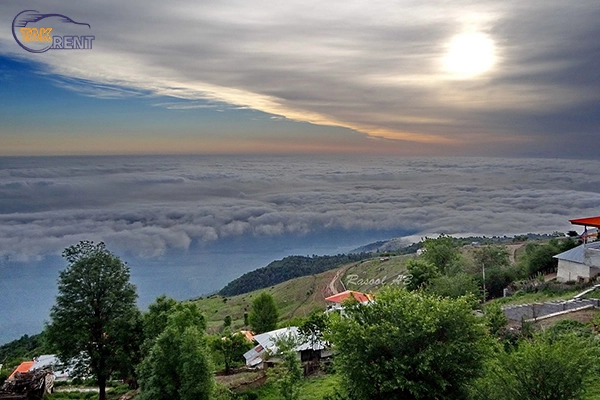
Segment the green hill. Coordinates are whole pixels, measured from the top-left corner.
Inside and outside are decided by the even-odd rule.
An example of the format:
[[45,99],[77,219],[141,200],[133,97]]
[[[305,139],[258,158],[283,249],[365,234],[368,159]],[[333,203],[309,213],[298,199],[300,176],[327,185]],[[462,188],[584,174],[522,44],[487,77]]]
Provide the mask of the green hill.
[[[363,277],[370,276],[389,276],[391,281],[405,270],[404,263],[410,256],[395,256],[386,261],[380,261],[379,257],[348,263],[337,268],[317,274],[296,278],[265,288],[246,293],[228,297],[218,294],[193,300],[207,317],[208,325],[208,331],[212,333],[220,331],[226,316],[230,316],[232,320],[232,328],[237,329],[244,328],[244,313],[250,313],[252,300],[262,291],[267,291],[272,295],[279,309],[280,321],[285,325],[290,324],[293,319],[304,317],[316,310],[324,310],[326,306],[325,298],[335,293],[346,289],[346,281],[349,274],[358,274]],[[349,284],[348,289],[375,292],[384,286],[371,285],[355,286]]]
[[269,287],[294,278],[322,273],[345,264],[362,260],[372,256],[364,253],[357,254],[340,254],[332,256],[291,256],[278,260],[272,262],[267,266],[247,273],[232,281],[219,292],[220,295],[227,296],[232,296],[251,292],[255,290]]

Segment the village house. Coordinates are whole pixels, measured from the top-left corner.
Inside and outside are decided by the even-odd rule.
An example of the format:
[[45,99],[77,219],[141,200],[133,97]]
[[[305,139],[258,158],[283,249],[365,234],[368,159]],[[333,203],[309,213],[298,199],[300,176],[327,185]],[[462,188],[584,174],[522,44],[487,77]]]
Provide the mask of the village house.
[[293,348],[301,362],[331,357],[331,353],[328,349],[325,343],[317,339],[313,340],[302,338],[297,327],[288,327],[260,334],[254,335],[254,339],[258,344],[253,348],[244,354],[247,367],[264,368],[266,360],[276,354],[278,350],[276,342],[280,339],[290,338],[298,344]]
[[584,218],[569,221],[576,225],[585,226],[583,235],[582,233],[583,244],[579,246],[554,256],[558,260],[557,279],[559,282],[580,281],[588,281],[600,275],[600,241],[594,241],[590,242],[590,235],[587,227],[596,228],[600,228],[600,216],[596,217]]

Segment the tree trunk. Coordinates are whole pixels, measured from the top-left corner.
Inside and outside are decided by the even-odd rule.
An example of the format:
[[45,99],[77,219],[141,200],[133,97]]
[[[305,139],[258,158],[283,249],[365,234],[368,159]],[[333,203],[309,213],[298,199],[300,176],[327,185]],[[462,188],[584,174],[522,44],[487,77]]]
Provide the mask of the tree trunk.
[[99,400],[106,400],[106,378],[104,377],[98,377],[99,395]]

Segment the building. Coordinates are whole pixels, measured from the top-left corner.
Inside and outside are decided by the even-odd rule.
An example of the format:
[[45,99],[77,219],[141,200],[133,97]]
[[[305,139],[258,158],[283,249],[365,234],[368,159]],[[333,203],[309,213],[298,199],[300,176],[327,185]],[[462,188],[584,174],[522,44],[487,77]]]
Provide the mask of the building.
[[584,218],[570,220],[571,224],[584,226],[584,233],[582,234],[583,244],[577,247],[554,256],[558,261],[557,280],[561,282],[576,281],[588,281],[600,275],[600,241],[589,242],[591,236],[588,227],[594,230],[600,228],[600,216],[596,217]]
[[600,242],[596,241],[591,243],[584,244],[554,256],[558,260],[557,279],[559,282],[578,281],[588,281],[596,276],[600,275]]
[[352,297],[357,301],[362,304],[367,304],[373,301],[373,297],[372,295],[350,290],[345,291],[325,298],[327,302],[327,308],[326,313],[343,310],[343,303],[347,300]]
[[244,354],[247,367],[263,368],[266,359],[275,355],[278,351],[276,342],[281,339],[285,339],[289,338],[297,343],[294,350],[301,361],[308,361],[317,358],[319,359],[331,356],[331,352],[327,348],[326,344],[318,339],[312,340],[306,340],[299,335],[299,329],[296,327],[287,327],[256,335],[254,335],[254,340],[258,343],[255,347]]
[[17,372],[23,373],[36,370],[40,370],[47,367],[52,367],[54,377],[55,381],[68,380],[73,373],[73,368],[69,366],[62,366],[59,359],[54,355],[41,355],[41,356],[34,358],[33,361],[26,361],[21,363],[11,374],[8,379],[12,379]]

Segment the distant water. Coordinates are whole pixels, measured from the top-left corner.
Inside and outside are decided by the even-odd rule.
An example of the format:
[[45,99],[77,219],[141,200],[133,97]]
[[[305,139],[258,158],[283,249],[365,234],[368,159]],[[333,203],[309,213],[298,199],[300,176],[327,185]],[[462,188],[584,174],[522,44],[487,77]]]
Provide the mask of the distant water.
[[164,293],[180,300],[215,292],[237,276],[288,255],[336,254],[374,241],[403,236],[416,241],[423,236],[442,232],[452,234],[511,235],[530,232],[570,231],[568,219],[600,214],[600,161],[528,159],[348,157],[256,156],[154,156],[150,157],[74,157],[0,158],[0,343],[40,331],[54,301],[58,271],[65,267],[60,251],[82,239],[102,241],[131,266],[132,280],[137,286],[142,308]]

